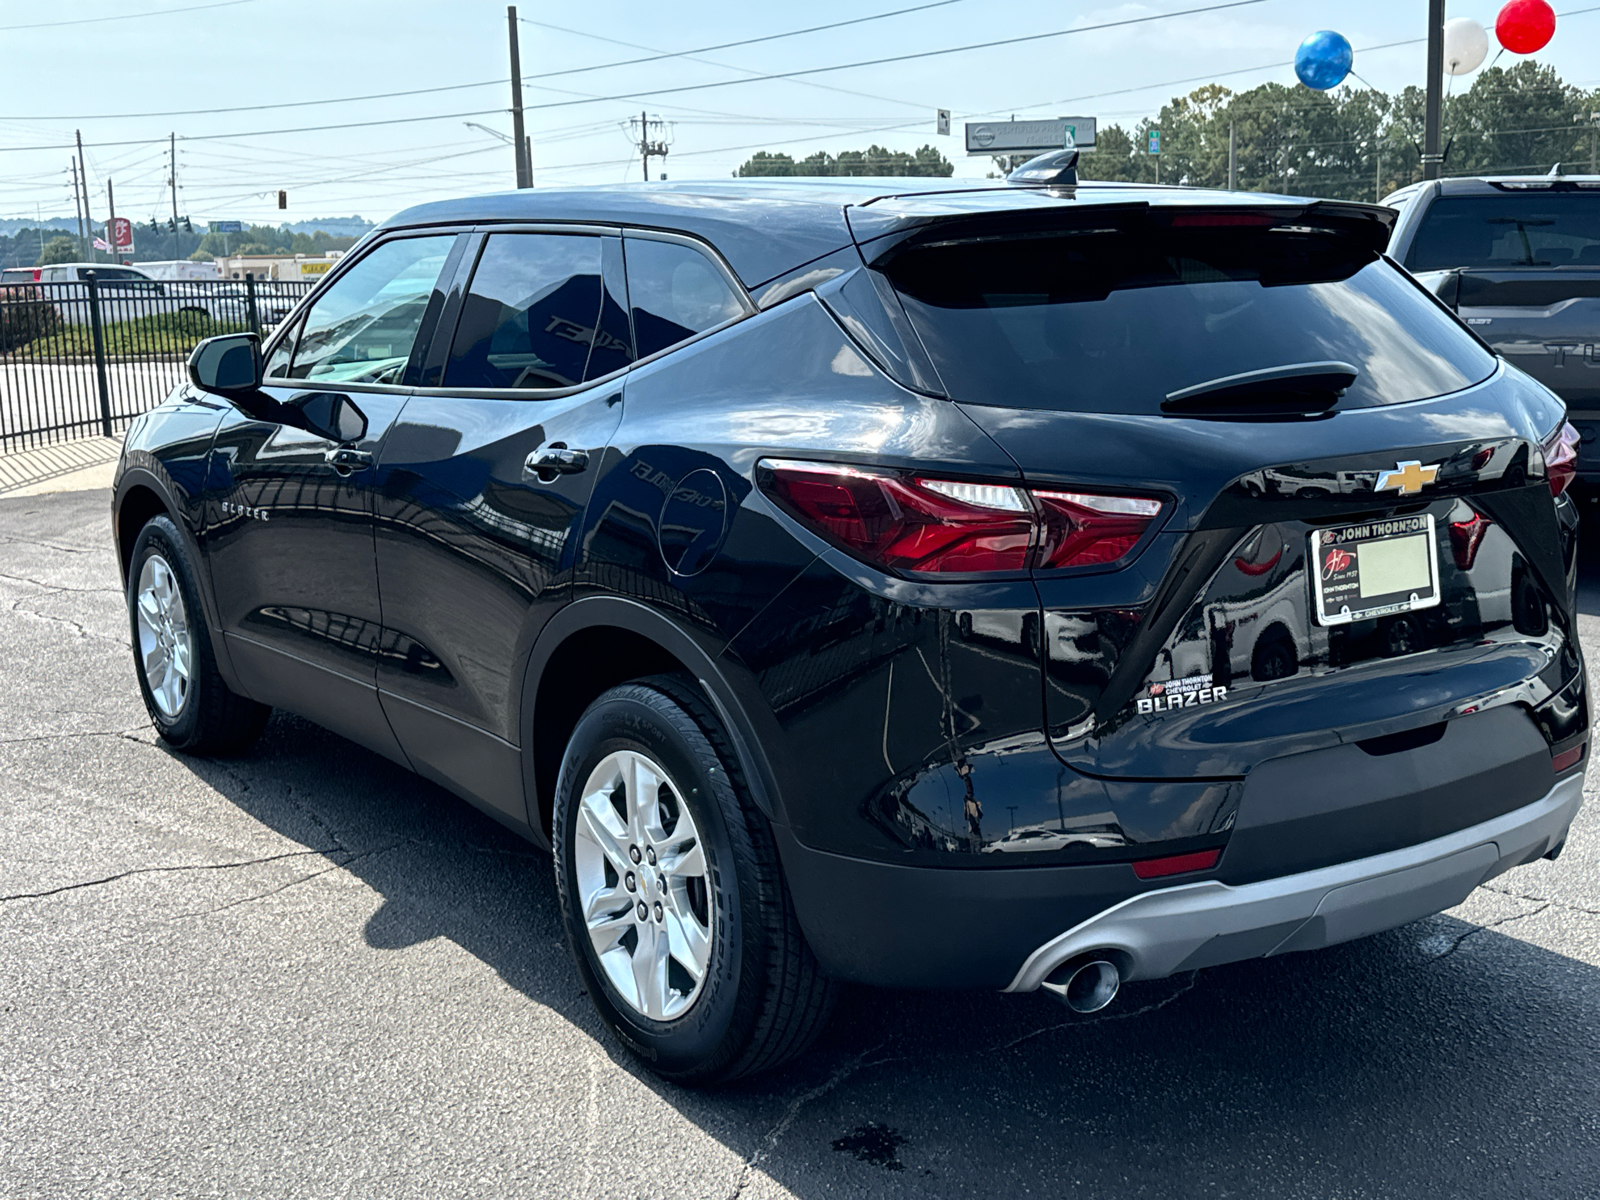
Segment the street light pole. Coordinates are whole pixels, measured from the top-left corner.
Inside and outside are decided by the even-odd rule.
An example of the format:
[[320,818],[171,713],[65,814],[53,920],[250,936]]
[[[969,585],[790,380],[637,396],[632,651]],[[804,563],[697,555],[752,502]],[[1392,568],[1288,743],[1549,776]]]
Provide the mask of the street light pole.
[[1443,30],[1445,7],[1444,0],[1429,0],[1428,17],[1426,93],[1424,144],[1422,159],[1423,179],[1428,180],[1438,179],[1442,168],[1441,140],[1443,75]]

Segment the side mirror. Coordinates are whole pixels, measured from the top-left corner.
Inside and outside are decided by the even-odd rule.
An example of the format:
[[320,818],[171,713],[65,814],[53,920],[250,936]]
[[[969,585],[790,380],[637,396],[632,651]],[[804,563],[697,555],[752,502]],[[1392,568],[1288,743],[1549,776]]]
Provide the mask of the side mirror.
[[190,380],[198,387],[206,391],[224,394],[248,393],[260,388],[263,377],[260,338],[255,333],[216,336],[201,341],[190,354],[187,365]]

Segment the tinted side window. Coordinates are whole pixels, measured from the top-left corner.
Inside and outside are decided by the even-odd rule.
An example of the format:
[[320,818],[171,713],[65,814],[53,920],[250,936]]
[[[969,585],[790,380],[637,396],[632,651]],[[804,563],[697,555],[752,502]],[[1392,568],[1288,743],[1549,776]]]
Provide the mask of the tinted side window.
[[293,378],[332,382],[400,383],[435,284],[455,239],[453,234],[430,237],[398,239],[378,246],[332,285],[307,314],[290,373]]
[[444,378],[446,387],[498,389],[548,389],[569,387],[626,365],[632,354],[625,313],[608,288],[605,258],[617,255],[616,239],[582,235],[534,234],[494,234],[487,239],[464,300]]
[[628,237],[626,244],[628,290],[639,357],[646,357],[744,313],[744,306],[728,280],[702,252],[681,244]]

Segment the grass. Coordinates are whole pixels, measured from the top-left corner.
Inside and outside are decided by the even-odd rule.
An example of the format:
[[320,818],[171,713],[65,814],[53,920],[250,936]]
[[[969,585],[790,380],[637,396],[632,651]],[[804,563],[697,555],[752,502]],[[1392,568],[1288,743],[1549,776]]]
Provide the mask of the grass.
[[[105,325],[102,329],[106,356],[114,357],[162,356],[185,355],[201,340],[221,334],[247,332],[249,327],[241,323],[219,321],[201,313],[166,313]],[[93,358],[92,328],[86,325],[63,325],[57,332],[27,343],[20,353],[29,358]]]

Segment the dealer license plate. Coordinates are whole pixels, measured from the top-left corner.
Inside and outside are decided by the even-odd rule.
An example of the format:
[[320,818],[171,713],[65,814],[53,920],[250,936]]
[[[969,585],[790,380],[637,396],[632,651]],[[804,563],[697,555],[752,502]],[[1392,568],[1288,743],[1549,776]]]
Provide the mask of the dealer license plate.
[[1434,518],[1431,514],[1418,514],[1313,531],[1310,540],[1317,622],[1325,627],[1427,608],[1439,604],[1439,578]]

